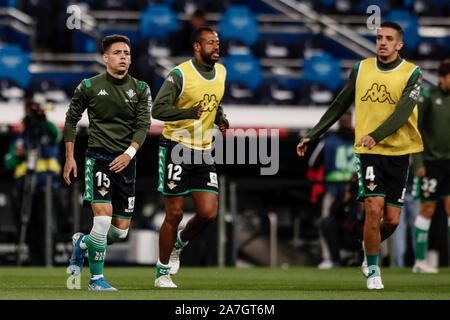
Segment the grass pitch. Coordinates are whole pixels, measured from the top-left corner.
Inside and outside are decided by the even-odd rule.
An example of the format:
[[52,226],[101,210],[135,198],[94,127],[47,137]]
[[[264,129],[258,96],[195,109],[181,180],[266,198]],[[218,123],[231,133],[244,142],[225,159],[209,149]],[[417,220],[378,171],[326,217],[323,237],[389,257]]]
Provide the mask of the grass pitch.
[[385,289],[373,291],[366,288],[366,280],[358,268],[341,268],[329,270],[320,270],[308,267],[272,268],[205,268],[182,267],[177,275],[173,276],[174,282],[178,285],[178,289],[160,289],[154,288],[155,267],[105,267],[105,276],[111,285],[119,289],[119,292],[92,292],[87,290],[89,279],[89,271],[86,265],[81,276],[81,290],[69,290],[66,284],[68,277],[65,267],[46,268],[42,267],[0,267],[0,300],[7,300],[209,300],[450,300],[450,268],[441,268],[438,275],[413,274],[410,268],[382,268],[382,277]]

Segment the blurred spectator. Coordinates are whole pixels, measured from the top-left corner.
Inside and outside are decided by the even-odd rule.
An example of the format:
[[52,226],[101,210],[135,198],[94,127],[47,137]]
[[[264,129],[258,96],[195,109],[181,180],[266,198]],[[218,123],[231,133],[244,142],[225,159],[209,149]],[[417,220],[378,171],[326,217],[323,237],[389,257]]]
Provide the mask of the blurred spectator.
[[[354,132],[352,126],[352,112],[349,108],[342,116],[338,123],[339,127],[337,132],[332,132],[326,135],[316,147],[309,160],[310,174],[312,171],[323,172],[323,180],[325,183],[325,193],[322,200],[322,207],[319,231],[322,253],[322,262],[317,266],[321,269],[327,269],[340,266],[341,262],[339,254],[338,238],[339,234],[338,230],[340,225],[339,221],[342,220],[342,209],[346,204],[350,202],[348,185],[345,183],[350,181],[356,169],[353,149],[354,139]],[[315,179],[321,178],[315,174]]]
[[184,23],[180,30],[176,32],[173,32],[170,36],[170,45],[173,55],[178,56],[187,56],[191,55],[192,51],[192,45],[191,36],[194,30],[200,27],[205,26],[206,22],[206,11],[201,8],[197,8],[193,13],[189,21]]
[[[62,135],[60,131],[52,122],[47,120],[42,104],[36,95],[34,99],[25,99],[25,116],[23,120],[24,128],[23,132],[14,137],[8,152],[3,159],[6,170],[14,170],[13,175],[16,182],[15,202],[17,206],[17,224],[20,231],[22,222],[22,206],[31,206],[31,214],[27,225],[26,240],[28,244],[30,261],[31,265],[43,265],[45,261],[45,199],[46,179],[48,175],[52,176],[53,214],[57,213],[58,200],[59,178],[61,170],[59,145]],[[27,192],[31,193],[31,203],[24,201]],[[54,231],[55,221],[53,216],[52,226]],[[33,186],[26,190],[25,185]]]
[[[408,241],[411,241],[412,249],[415,246],[413,236],[415,220],[420,211],[420,201],[417,197],[416,190],[413,190],[415,176],[411,169],[408,178],[406,188],[405,198],[399,224],[393,235],[394,239],[394,259],[396,267],[405,267],[405,255],[407,248]],[[408,234],[406,230],[410,230],[411,234],[411,238],[407,238]]]

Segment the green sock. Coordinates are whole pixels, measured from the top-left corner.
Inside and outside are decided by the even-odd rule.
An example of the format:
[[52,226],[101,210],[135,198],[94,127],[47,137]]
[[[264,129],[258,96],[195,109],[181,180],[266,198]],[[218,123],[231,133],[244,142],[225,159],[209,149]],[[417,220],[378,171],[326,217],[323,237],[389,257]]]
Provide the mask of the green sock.
[[181,230],[179,231],[178,231],[176,239],[174,246],[177,249],[183,248],[187,245],[189,241],[182,241],[180,237]]
[[415,256],[417,260],[425,260],[428,246],[428,230],[423,230],[416,227],[414,228],[415,246]]
[[368,267],[369,272],[368,273],[368,277],[377,276],[381,275],[380,274],[380,271],[378,265],[378,261],[379,253],[377,253],[373,255],[367,254],[366,255]]
[[99,275],[103,274],[104,262],[106,250],[107,245],[105,236],[103,236],[94,232],[90,232],[92,233],[88,235],[83,239],[88,249],[88,256],[90,273],[93,275]]
[[158,258],[158,261],[156,265],[157,275],[156,273],[156,278],[158,278],[163,275],[168,275],[170,271],[170,267],[169,265],[165,265],[160,262]]

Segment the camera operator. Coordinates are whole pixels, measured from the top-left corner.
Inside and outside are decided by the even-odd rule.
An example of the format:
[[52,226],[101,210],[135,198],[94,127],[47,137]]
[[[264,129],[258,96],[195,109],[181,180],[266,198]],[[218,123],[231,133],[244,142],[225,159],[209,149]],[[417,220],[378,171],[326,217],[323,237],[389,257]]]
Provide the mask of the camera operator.
[[[26,230],[25,235],[31,265],[45,265],[45,202],[46,180],[47,175],[53,176],[51,180],[53,211],[57,209],[58,203],[57,199],[61,169],[59,144],[62,139],[62,133],[52,122],[47,120],[45,113],[43,109],[45,101],[41,95],[36,95],[25,99],[25,116],[23,120],[24,130],[13,138],[8,151],[4,158],[4,165],[7,170],[13,170],[13,176],[16,182],[16,188],[13,193],[18,230]],[[56,226],[55,222],[56,214],[52,211],[52,238]],[[25,214],[28,206],[32,210]],[[18,239],[21,233],[18,232]]]

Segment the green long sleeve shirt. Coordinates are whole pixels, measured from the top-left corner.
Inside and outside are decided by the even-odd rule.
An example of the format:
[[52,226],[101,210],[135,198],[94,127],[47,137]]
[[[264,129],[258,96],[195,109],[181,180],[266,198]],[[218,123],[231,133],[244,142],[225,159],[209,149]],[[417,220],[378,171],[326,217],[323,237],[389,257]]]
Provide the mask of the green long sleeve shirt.
[[419,101],[419,116],[418,120],[419,130],[421,133],[424,145],[424,152],[413,154],[414,167],[418,168],[423,166],[425,161],[446,160],[450,159],[450,91],[444,91],[439,85],[431,87],[429,90],[422,90],[422,94]]
[[[196,106],[188,109],[181,109],[173,107],[181,92],[182,92],[183,84],[182,74],[174,68],[169,74],[160,89],[153,104],[152,111],[152,117],[162,121],[173,121],[185,119],[198,119],[197,113],[200,106]],[[215,77],[215,68],[204,65],[193,56],[192,61],[197,71],[206,79],[210,80]],[[228,127],[228,122],[224,113],[221,105],[219,105],[216,115],[215,122],[216,125],[220,125],[220,123],[225,122]]]
[[152,101],[150,89],[146,83],[138,80],[127,74],[123,79],[117,79],[106,72],[91,78],[82,81],[75,91],[66,115],[64,130],[64,142],[74,142],[76,137],[76,126],[82,116],[83,112],[87,109],[89,121],[89,131],[88,146],[102,148],[111,153],[122,153],[128,148],[131,142],[135,142],[142,146],[148,132],[151,123],[150,116]]
[[[408,119],[417,102],[410,94],[414,88],[421,85],[422,79],[422,75],[419,68],[418,71],[413,73],[410,77],[395,110],[393,114],[374,131],[369,134],[377,143],[390,135],[400,128]],[[355,89],[360,62],[358,62],[352,70],[346,84],[317,124],[305,137],[313,140],[317,139],[331,127],[354,102],[355,96]],[[392,70],[398,66],[403,60],[399,55],[395,61],[386,64],[377,60],[377,67],[384,71]]]

